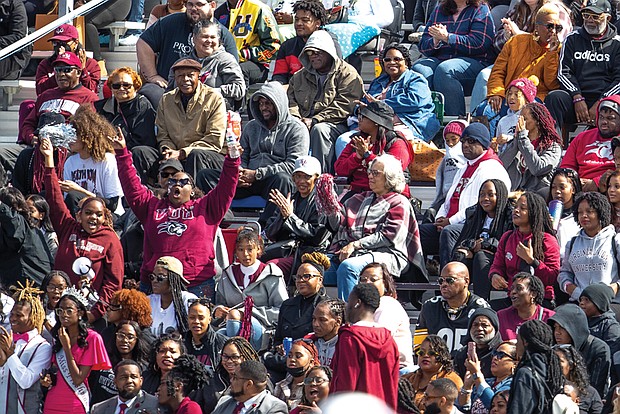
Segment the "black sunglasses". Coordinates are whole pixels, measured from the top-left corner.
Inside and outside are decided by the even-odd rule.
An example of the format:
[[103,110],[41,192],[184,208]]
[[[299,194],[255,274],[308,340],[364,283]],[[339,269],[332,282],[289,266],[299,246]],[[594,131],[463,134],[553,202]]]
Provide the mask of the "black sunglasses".
[[491,353],[492,357],[494,357],[500,360],[505,359],[503,358],[508,358],[514,361],[517,359],[513,357],[509,354],[505,352],[496,350],[493,350]]
[[110,85],[112,89],[118,90],[119,89],[122,87],[126,88],[124,89],[129,89],[134,86],[133,85],[132,83],[114,83]]
[[177,173],[175,172],[160,172],[161,179],[162,178],[168,178]]
[[560,24],[549,23],[542,25],[547,28],[548,31],[555,30],[557,34],[558,33],[562,32],[563,28],[564,27]]
[[161,275],[151,274],[150,273],[149,278],[152,282],[155,281],[162,282],[167,280],[170,278],[166,275]]
[[438,284],[441,285],[445,282],[450,285],[452,285],[458,280],[460,279],[452,277],[448,277],[444,278],[445,277],[439,277],[438,280]]
[[191,182],[190,178],[184,178],[178,179],[170,178],[168,181],[168,187],[172,187],[176,185],[178,185],[182,187],[187,185]]
[[393,61],[397,63],[401,62],[401,61],[405,60],[404,58],[400,57],[385,57],[382,59],[384,63],[389,63]]
[[53,68],[56,73],[63,73],[67,74],[70,73],[77,68],[73,66],[57,66]]

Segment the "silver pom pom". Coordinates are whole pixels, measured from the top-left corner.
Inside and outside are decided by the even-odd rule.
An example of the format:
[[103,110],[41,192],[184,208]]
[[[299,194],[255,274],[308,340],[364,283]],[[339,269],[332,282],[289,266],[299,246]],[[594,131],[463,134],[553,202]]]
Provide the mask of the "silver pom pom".
[[64,148],[69,149],[70,144],[74,143],[77,139],[76,130],[72,125],[68,124],[56,124],[54,125],[47,125],[40,128],[39,133],[39,138],[46,138],[50,140],[54,148]]

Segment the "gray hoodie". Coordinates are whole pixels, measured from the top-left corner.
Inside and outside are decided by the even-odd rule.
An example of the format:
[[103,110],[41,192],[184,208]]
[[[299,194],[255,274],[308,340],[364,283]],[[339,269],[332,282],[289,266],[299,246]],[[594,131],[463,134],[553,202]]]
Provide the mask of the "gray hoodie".
[[[244,150],[241,159],[241,166],[248,169],[260,171],[263,179],[281,172],[292,174],[296,159],[309,153],[309,137],[308,128],[298,119],[290,115],[288,109],[288,98],[282,85],[277,82],[267,82],[252,97],[250,109],[254,118],[243,128],[240,143]],[[259,108],[258,97],[265,97],[274,103],[278,121],[272,129],[268,129]]]
[[[571,300],[577,302],[582,292],[589,284],[602,283],[609,285],[619,280],[618,273],[618,262],[620,258],[620,240],[616,235],[614,225],[609,225],[601,230],[596,236],[590,238],[582,229],[578,234],[575,239],[568,242],[558,279],[559,286],[564,292],[566,283],[572,283],[578,286],[571,295]],[[612,302],[620,303],[620,295],[616,295]],[[614,259],[612,243],[616,244],[616,256]]]

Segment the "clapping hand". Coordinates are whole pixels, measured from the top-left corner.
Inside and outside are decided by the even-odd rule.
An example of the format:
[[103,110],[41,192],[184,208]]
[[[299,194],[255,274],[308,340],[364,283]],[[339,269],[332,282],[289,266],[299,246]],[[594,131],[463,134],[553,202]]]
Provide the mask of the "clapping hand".
[[276,205],[279,209],[281,213],[283,219],[286,219],[292,215],[294,210],[294,203],[291,199],[291,194],[289,193],[286,197],[277,189],[271,189],[269,196],[269,201]]
[[441,41],[446,42],[448,41],[448,32],[446,26],[442,24],[436,24],[431,26],[430,26],[428,30],[429,35],[434,39],[436,44],[438,44],[440,40]]

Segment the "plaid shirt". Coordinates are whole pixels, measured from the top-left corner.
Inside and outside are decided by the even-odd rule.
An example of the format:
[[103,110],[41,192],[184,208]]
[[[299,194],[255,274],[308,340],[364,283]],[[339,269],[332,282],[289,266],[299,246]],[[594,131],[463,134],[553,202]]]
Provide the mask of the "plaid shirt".
[[[459,57],[468,57],[475,58],[486,64],[491,64],[495,57],[492,46],[495,30],[488,5],[484,3],[476,8],[468,6],[463,10],[456,21],[449,15],[443,14],[439,5],[433,11],[425,28],[419,47],[421,52],[428,57],[434,57],[442,61]],[[436,49],[433,39],[428,33],[428,28],[435,24],[441,24],[445,25],[449,34],[447,44],[442,41]]]

